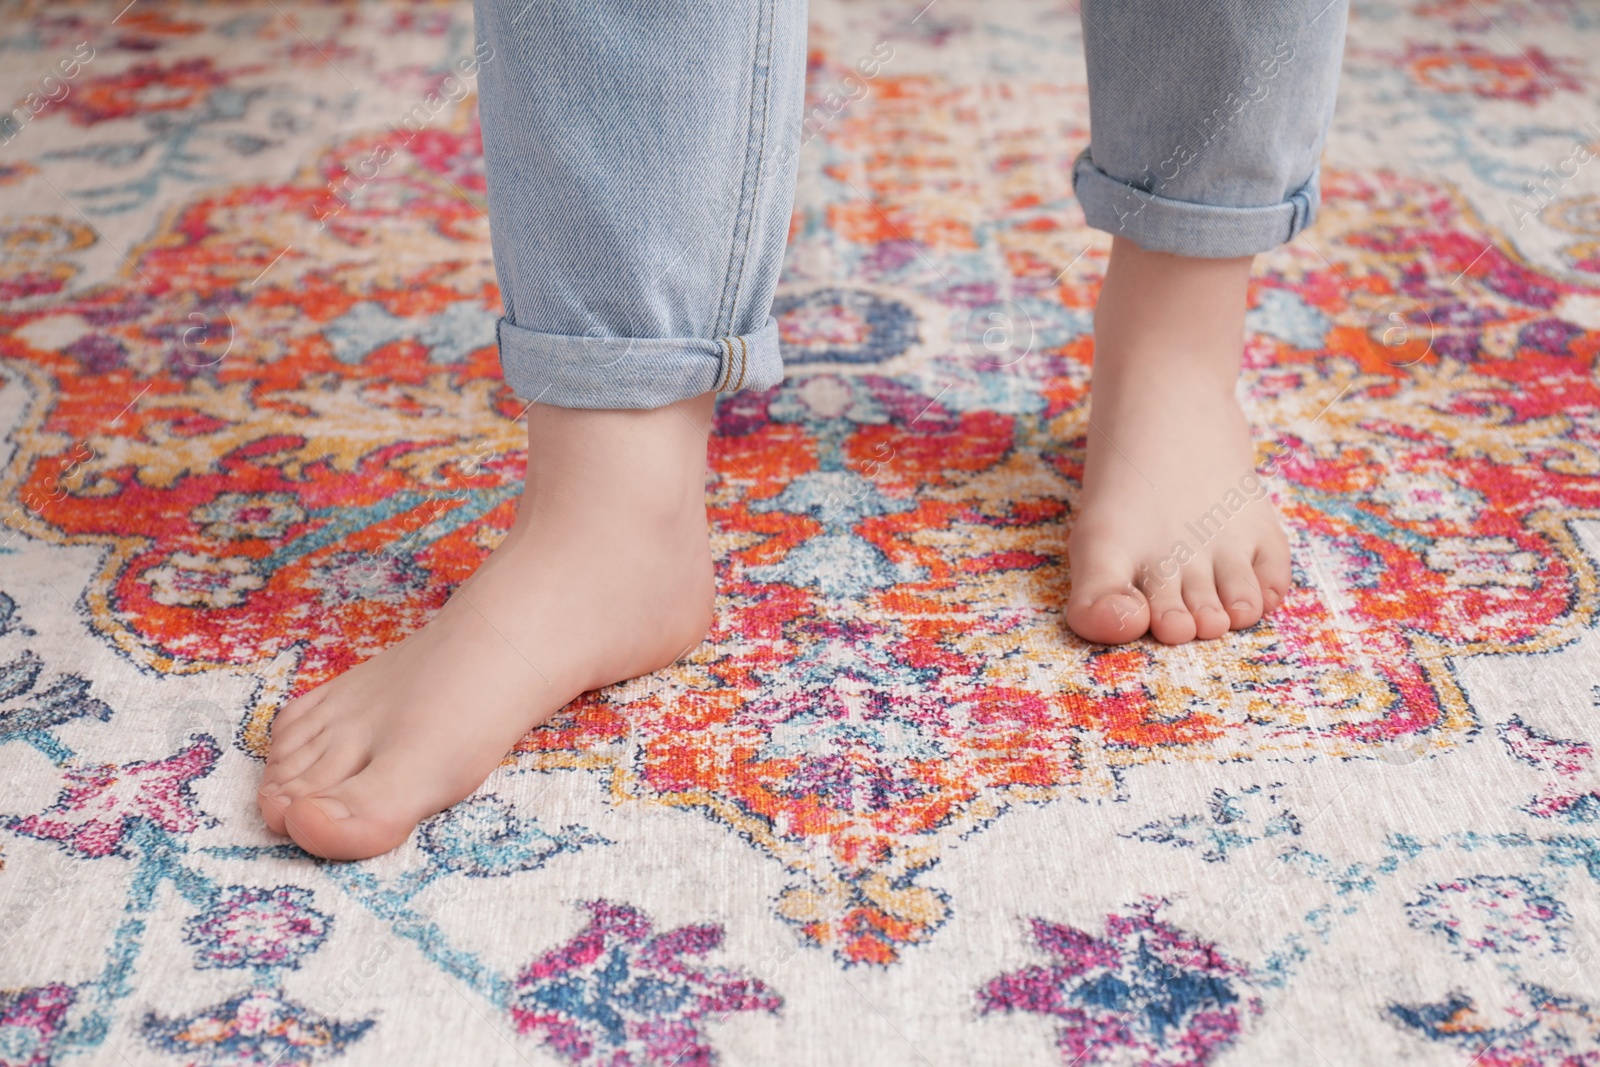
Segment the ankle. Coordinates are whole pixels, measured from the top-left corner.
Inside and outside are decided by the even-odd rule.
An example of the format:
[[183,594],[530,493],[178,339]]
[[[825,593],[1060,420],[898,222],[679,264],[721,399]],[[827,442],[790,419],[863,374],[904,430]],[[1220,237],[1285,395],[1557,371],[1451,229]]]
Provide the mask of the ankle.
[[1129,240],[1116,237],[1095,314],[1096,323],[1134,328],[1170,325],[1180,329],[1242,328],[1247,303],[1249,278],[1254,256],[1223,259],[1188,257],[1148,251]]
[[1130,241],[1117,237],[1094,315],[1094,386],[1103,389],[1171,387],[1186,390],[1223,390],[1230,396],[1241,365],[1251,257],[1224,260],[1192,258],[1146,251]]
[[709,394],[655,409],[568,409],[535,405],[528,412],[528,463],[523,498],[525,515],[572,516],[587,513],[631,522],[668,523],[699,514],[703,522],[706,454],[714,398]]

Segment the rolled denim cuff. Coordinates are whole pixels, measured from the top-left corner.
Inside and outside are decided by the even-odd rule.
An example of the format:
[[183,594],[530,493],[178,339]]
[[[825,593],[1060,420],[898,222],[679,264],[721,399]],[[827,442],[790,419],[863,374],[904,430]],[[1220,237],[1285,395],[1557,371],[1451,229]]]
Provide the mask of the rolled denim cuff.
[[767,389],[780,383],[783,376],[777,321],[770,317],[760,330],[741,336],[707,339],[693,338],[671,339],[607,338],[546,334],[522,328],[501,318],[496,327],[503,376],[518,397],[530,402],[572,408],[656,408],[709,392],[732,392],[742,389]]
[[1073,171],[1074,189],[1090,227],[1128,238],[1146,250],[1203,258],[1233,258],[1264,252],[1290,240],[1313,220],[1319,200],[1317,173],[1280,203],[1256,207],[1230,207],[1190,202],[1162,197],[1115,178],[1095,165],[1087,148],[1076,160]]

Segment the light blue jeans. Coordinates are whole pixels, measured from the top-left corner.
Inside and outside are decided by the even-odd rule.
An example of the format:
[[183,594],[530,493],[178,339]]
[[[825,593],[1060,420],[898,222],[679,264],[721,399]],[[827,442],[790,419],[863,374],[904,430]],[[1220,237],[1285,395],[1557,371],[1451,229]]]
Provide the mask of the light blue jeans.
[[[662,0],[476,0],[480,102],[494,256],[504,304],[497,337],[506,381],[524,400],[577,408],[651,408],[708,392],[769,388],[783,379],[777,327],[770,313],[787,238],[804,110],[805,0]],[[1238,257],[1264,251],[1290,239],[1311,221],[1317,205],[1317,165],[1336,95],[1348,0],[1081,0],[1089,80],[1091,143],[1074,165],[1073,184],[1089,224],[1150,249],[1197,257]]]

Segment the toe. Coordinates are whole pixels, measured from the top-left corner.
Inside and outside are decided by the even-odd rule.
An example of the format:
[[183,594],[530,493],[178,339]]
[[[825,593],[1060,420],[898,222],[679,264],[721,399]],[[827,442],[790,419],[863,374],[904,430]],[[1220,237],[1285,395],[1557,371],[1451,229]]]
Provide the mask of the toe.
[[269,830],[278,836],[289,836],[285,822],[284,813],[292,802],[291,798],[281,792],[277,786],[270,787],[265,785],[258,791],[257,801],[260,813]]
[[1222,636],[1230,629],[1230,619],[1218,598],[1214,575],[1211,566],[1197,564],[1192,571],[1186,571],[1183,578],[1182,593],[1184,603],[1194,620],[1196,639],[1211,640]]
[[326,714],[314,714],[308,709],[285,722],[282,711],[271,725],[269,756],[281,758],[319,735],[332,717]]
[[275,717],[274,722],[285,725],[304,715],[319,704],[327,696],[328,685],[321,685],[287,702],[280,708]]
[[1277,609],[1287,597],[1292,585],[1291,561],[1287,541],[1281,534],[1278,538],[1260,547],[1256,553],[1253,563],[1254,575],[1261,590],[1265,612],[1269,614]]
[[370,763],[370,754],[365,747],[347,740],[339,740],[328,744],[324,752],[301,774],[282,783],[280,791],[295,800],[311,794],[323,792],[361,772]]
[[369,858],[391,850],[404,843],[420,817],[410,817],[395,806],[393,785],[380,771],[370,770],[343,782],[330,790],[300,798],[287,809],[286,818],[289,835],[301,847],[314,855],[333,860],[353,860]]
[[[1084,640],[1105,644],[1117,644],[1135,640],[1147,632],[1150,619],[1147,599],[1133,583],[1134,567],[1131,561],[1096,550],[1100,543],[1084,535],[1084,542],[1072,542],[1081,550],[1075,551],[1069,547],[1069,572],[1071,576],[1071,588],[1066,609],[1066,621],[1071,630]],[[1074,537],[1082,536],[1081,531],[1075,531]]]
[[281,755],[275,749],[269,752],[267,765],[262,778],[263,792],[273,791],[289,781],[299,777],[316,762],[328,747],[327,736],[323,734]]
[[1122,589],[1107,592],[1085,603],[1069,604],[1067,611],[1068,626],[1079,636],[1088,641],[1104,644],[1119,644],[1134,640],[1148,631],[1150,618],[1147,601],[1137,589],[1128,586]]
[[1150,619],[1148,603],[1138,589],[1125,581],[1117,585],[1080,595],[1075,587],[1066,609],[1067,622],[1072,631],[1085,640],[1103,644],[1117,644],[1135,640],[1148,631]]
[[1159,641],[1166,644],[1182,644],[1193,640],[1196,636],[1196,620],[1185,605],[1181,584],[1176,581],[1164,582],[1150,592],[1150,633]]
[[295,737],[301,742],[314,731],[308,731],[305,727],[295,725],[308,721],[313,711],[323,703],[329,689],[329,685],[322,685],[284,704],[273,717],[270,729],[271,739],[274,745],[286,744],[288,738]]
[[286,826],[287,813],[295,802],[313,793],[327,790],[359,773],[369,761],[368,753],[360,746],[344,743],[329,743],[303,771],[295,776],[264,781],[258,792],[258,805],[265,821],[275,833],[284,834],[289,832]]
[[1264,608],[1263,593],[1252,569],[1241,557],[1223,556],[1214,562],[1217,594],[1229,617],[1232,630],[1243,630],[1255,625],[1261,618]]

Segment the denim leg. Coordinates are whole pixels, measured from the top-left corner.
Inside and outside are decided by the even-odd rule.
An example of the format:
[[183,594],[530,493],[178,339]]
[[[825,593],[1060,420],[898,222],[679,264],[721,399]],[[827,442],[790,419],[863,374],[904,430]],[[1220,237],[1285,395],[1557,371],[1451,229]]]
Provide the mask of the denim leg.
[[1345,32],[1347,0],[1082,0],[1082,21],[1090,89],[1091,144],[1074,166],[1074,187],[1090,226],[1127,237],[1145,249],[1199,257],[1233,257],[1259,253],[1289,240],[1312,220],[1318,203],[1317,171],[1320,153],[1332,117]]
[[478,78],[492,239],[504,310],[497,334],[504,376],[517,395],[529,401],[579,408],[650,408],[712,391],[771,387],[782,379],[776,324],[770,313],[790,221],[803,100],[806,20],[805,0],[677,1],[643,4],[613,0],[474,0],[481,61]]

